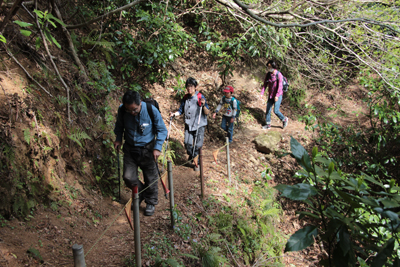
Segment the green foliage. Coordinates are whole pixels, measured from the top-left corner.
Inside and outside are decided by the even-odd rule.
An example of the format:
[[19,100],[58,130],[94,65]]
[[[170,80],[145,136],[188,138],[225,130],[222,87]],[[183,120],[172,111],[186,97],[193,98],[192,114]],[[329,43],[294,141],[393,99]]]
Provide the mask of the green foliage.
[[314,223],[299,230],[291,237],[286,245],[286,251],[301,250],[312,244],[315,236],[323,242],[329,256],[328,261],[321,261],[319,264],[333,266],[355,266],[357,261],[357,255],[364,260],[368,257],[372,258],[373,266],[393,266],[393,260],[398,259],[397,250],[400,238],[399,232],[400,220],[398,214],[391,209],[400,207],[399,188],[394,179],[389,183],[385,183],[374,177],[364,173],[358,174],[348,174],[338,169],[334,161],[321,156],[316,146],[313,150],[311,157],[303,147],[292,137],[291,142],[291,154],[303,169],[297,175],[304,182],[293,186],[287,185],[279,185],[274,187],[281,192],[283,197],[304,202],[309,210],[298,212],[300,218],[307,217],[311,218]]
[[340,167],[350,171],[356,168],[370,174],[377,174],[385,177],[390,178],[397,163],[396,152],[400,144],[399,139],[400,126],[398,122],[400,118],[400,113],[398,110],[399,96],[386,90],[382,80],[376,79],[367,73],[359,79],[369,92],[364,100],[368,105],[369,113],[365,115],[369,118],[370,127],[357,127],[357,125],[349,125],[345,127],[331,122],[322,122],[312,127],[313,130],[319,133],[317,142],[327,156],[334,157]]
[[180,100],[180,98],[181,100],[186,93],[185,82],[185,80],[179,75],[175,77],[177,84],[176,86],[173,86],[173,88],[176,94],[175,95],[176,98]]
[[262,176],[260,180],[255,180],[253,190],[246,201],[240,201],[241,205],[237,207],[225,207],[221,212],[209,217],[210,228],[213,229],[213,233],[212,244],[217,245],[221,248],[227,246],[235,256],[244,261],[245,265],[252,265],[256,262],[265,262],[263,255],[268,255],[268,258],[273,258],[270,263],[279,265],[279,256],[282,250],[284,239],[279,232],[275,230],[274,223],[279,217],[281,212],[278,205],[274,201],[274,191],[268,184],[266,176]]
[[40,261],[38,262],[43,263],[43,261],[42,257],[40,253],[37,249],[30,247],[27,251],[28,255],[29,255],[34,258],[34,259]]
[[75,129],[72,129],[71,133],[66,135],[68,138],[76,143],[82,148],[83,148],[81,141],[85,139],[92,140],[90,136],[88,135],[82,130],[78,128],[73,128]]
[[221,251],[222,250],[218,247],[211,247],[207,250],[202,250],[202,252],[200,254],[202,266],[207,267],[218,267],[222,261],[221,257],[219,254]]
[[29,129],[27,128],[25,129],[24,130],[24,139],[27,144],[30,145],[31,137],[32,137]]
[[165,169],[167,168],[167,164],[169,160],[173,163],[175,158],[176,158],[175,153],[175,151],[171,149],[171,147],[168,148],[168,150],[166,150],[166,142],[164,142],[163,145],[162,149],[163,153],[158,159],[159,163],[160,161],[162,165],[163,165]]
[[4,43],[7,43],[6,38],[2,35],[0,33],[0,41]]
[[[130,79],[132,74],[136,69],[141,68],[145,73],[147,79],[152,83],[160,81],[164,81],[167,76],[166,68],[168,64],[184,54],[189,44],[193,39],[179,24],[176,20],[176,16],[173,12],[175,7],[161,3],[146,3],[141,9],[137,9],[135,14],[138,32],[137,30],[134,36],[130,30],[121,32],[118,27],[115,37],[117,55],[115,65],[121,64],[120,69],[124,80]],[[124,58],[120,64],[120,58]]]
[[[48,11],[43,12],[39,10],[35,10],[33,11],[38,17],[38,21],[41,27],[46,39],[51,43],[54,43],[61,50],[61,46],[53,36],[50,31],[50,29],[46,26],[49,24],[53,26],[55,28],[57,28],[56,23],[54,22],[56,22],[63,26],[66,26],[63,22],[56,18],[50,13],[48,13]],[[39,38],[38,38],[36,42],[37,49],[39,46],[38,44],[41,42],[38,42]]]
[[101,53],[103,53],[108,63],[112,63],[112,58],[111,54],[113,53],[113,48],[116,44],[113,42],[108,40],[108,38],[112,37],[114,35],[110,33],[99,33],[97,34],[95,30],[93,30],[86,36],[82,37],[82,43],[85,45],[89,45],[93,47],[88,50],[91,51],[96,47],[98,47]]
[[314,125],[317,121],[317,116],[315,115],[314,114],[316,110],[316,107],[306,104],[305,107],[307,111],[307,114],[304,115],[299,118],[299,121],[301,121],[305,123],[306,124],[305,128],[306,130],[310,129],[310,126]]
[[86,83],[92,86],[95,88],[95,92],[90,92],[91,97],[95,97],[94,98],[102,96],[102,94],[108,94],[116,89],[115,81],[107,66],[105,62],[101,61],[95,61],[89,60],[87,64],[88,69],[91,80]]
[[[20,21],[17,20],[13,22],[23,28],[29,27],[34,25],[33,24]],[[25,36],[30,36],[32,32],[28,30],[22,29],[20,29],[21,34]]]
[[69,102],[67,97],[62,95],[59,95],[55,97],[55,98],[59,105],[67,105],[68,103]]

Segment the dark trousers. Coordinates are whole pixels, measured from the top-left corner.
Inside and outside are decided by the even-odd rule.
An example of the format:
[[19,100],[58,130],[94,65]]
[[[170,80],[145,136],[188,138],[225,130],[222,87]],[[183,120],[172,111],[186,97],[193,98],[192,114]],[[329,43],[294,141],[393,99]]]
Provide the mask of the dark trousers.
[[[199,153],[199,151],[203,144],[204,140],[204,138],[205,126],[199,127],[197,133],[197,140],[196,137],[196,131],[189,131],[189,127],[185,124],[184,144],[188,154],[191,158],[192,154],[194,159]],[[196,140],[196,145],[195,150],[193,155],[193,145],[194,147],[195,138]]]
[[[123,147],[124,156],[123,177],[126,185],[131,189],[134,185],[138,185],[138,190],[140,192],[151,184],[153,184],[142,193],[146,203],[148,204],[157,205],[158,203],[158,173],[155,160],[153,154],[153,144],[149,145],[145,147],[136,147],[129,144],[125,143]],[[138,166],[142,170],[144,178],[144,184],[138,178]]]

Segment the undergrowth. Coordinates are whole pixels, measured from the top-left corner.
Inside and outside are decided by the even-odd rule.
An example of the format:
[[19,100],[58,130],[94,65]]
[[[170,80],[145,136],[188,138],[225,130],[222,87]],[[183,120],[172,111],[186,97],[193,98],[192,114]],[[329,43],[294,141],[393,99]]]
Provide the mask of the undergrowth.
[[[280,221],[281,210],[275,199],[275,190],[267,184],[267,175],[260,175],[259,179],[254,181],[253,189],[251,195],[245,195],[234,187],[228,186],[228,192],[224,199],[229,201],[228,203],[220,200],[211,195],[202,201],[203,210],[194,211],[195,207],[199,207],[195,196],[189,196],[185,205],[185,211],[180,210],[176,205],[173,211],[175,221],[174,234],[168,233],[154,232],[146,241],[142,241],[143,247],[143,253],[142,258],[146,258],[152,266],[195,266],[199,265],[207,267],[216,266],[233,266],[239,264],[249,266],[283,266],[280,259],[286,239],[283,234],[276,230],[276,224]],[[135,259],[133,254],[124,259],[126,266],[135,266]],[[210,190],[219,185],[212,184]],[[203,227],[208,228],[207,232],[203,232]],[[239,180],[237,185],[239,188],[241,184]]]

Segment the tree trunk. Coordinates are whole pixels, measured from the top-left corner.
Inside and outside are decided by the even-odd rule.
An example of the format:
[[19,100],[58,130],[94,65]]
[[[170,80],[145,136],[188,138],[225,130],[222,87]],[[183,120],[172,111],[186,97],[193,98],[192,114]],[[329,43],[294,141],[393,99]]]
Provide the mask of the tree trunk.
[[4,19],[0,26],[0,33],[1,35],[3,31],[8,22],[17,12],[20,7],[21,4],[23,0],[16,0],[14,3],[14,4]]

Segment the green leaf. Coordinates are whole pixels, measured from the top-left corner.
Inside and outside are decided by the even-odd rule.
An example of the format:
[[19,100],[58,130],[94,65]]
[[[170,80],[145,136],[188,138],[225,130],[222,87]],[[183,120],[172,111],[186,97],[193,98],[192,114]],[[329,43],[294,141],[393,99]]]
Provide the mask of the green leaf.
[[20,29],[21,34],[25,36],[30,36],[32,32],[27,30]]
[[315,159],[315,158],[318,153],[318,147],[316,146],[315,145],[312,151],[312,158]]
[[181,255],[186,257],[194,259],[199,260],[199,258],[191,254],[187,254],[183,253]]
[[332,162],[330,162],[328,169],[329,177],[331,175],[334,169],[334,163]]
[[274,188],[281,192],[283,197],[286,197],[293,200],[305,200],[310,196],[316,195],[319,192],[314,187],[309,184],[297,184],[292,186],[290,185],[285,185],[281,184],[274,187]]
[[390,257],[394,249],[395,241],[395,240],[396,239],[392,238],[388,240],[381,249],[373,260],[371,267],[379,267],[383,266],[386,262],[388,257]]
[[380,199],[379,201],[383,204],[386,209],[391,208],[395,208],[400,206],[400,203],[391,199],[386,197],[387,198]]
[[16,21],[13,22],[17,24],[21,27],[28,27],[33,26],[33,24],[20,21],[16,20]]
[[341,248],[345,256],[348,252],[350,252],[351,246],[350,236],[348,231],[345,227],[341,227],[339,233],[339,245]]
[[297,231],[291,236],[286,244],[285,251],[285,252],[290,251],[297,251],[302,250],[313,244],[314,240],[318,233],[318,230],[316,226],[311,225],[304,227],[304,228]]
[[323,169],[316,165],[315,168],[316,174],[320,177],[328,177],[328,173],[326,173]]
[[[65,26],[66,26],[66,24],[62,22],[62,21],[55,17],[51,14],[47,14],[49,15],[47,16],[50,21],[50,19],[54,20],[60,24],[60,25]],[[56,27],[55,24],[54,26]]]
[[353,200],[356,198],[355,196],[342,191],[338,189],[334,189],[334,190],[344,201],[348,203],[354,208],[362,208],[363,206],[359,203]]
[[294,158],[300,161],[303,157],[304,154],[307,154],[307,152],[304,148],[297,140],[292,137],[291,136],[291,141],[290,143],[291,147],[291,151]]
[[44,14],[42,11],[38,10],[37,10],[32,11],[37,14],[38,17],[42,19],[44,17],[43,13]]
[[312,217],[310,218],[320,219],[320,217],[316,214],[310,212],[306,212],[302,211],[300,212],[296,212],[296,214],[300,214],[299,218],[300,220],[305,216]]
[[4,36],[0,34],[0,41],[4,43],[6,43],[7,42],[5,37]]
[[323,157],[319,156],[318,155],[315,159],[316,162],[319,162],[325,164],[326,166],[330,166],[329,165],[331,161]]

